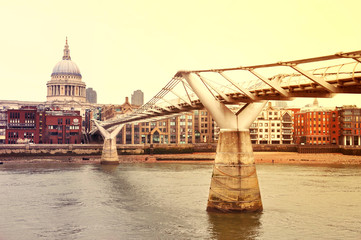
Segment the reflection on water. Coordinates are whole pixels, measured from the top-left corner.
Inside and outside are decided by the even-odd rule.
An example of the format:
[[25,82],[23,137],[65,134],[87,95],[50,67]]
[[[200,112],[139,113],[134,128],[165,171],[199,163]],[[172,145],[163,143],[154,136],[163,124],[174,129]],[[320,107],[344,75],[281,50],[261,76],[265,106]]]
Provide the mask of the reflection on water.
[[260,223],[260,219],[261,213],[235,213],[229,214],[221,213],[217,213],[211,212],[213,213],[208,213],[210,228],[212,231],[212,238],[217,239],[225,239],[223,240],[230,239],[256,239],[259,235]]
[[361,213],[360,209],[361,195],[361,167],[326,167],[271,165],[258,165],[257,169],[264,207],[263,213],[224,214],[220,213],[206,213],[206,207],[212,168],[211,164],[171,164],[167,163],[107,165],[82,165],[70,164],[39,163],[15,166],[5,165],[0,166],[0,239],[10,240],[15,239],[361,239]]

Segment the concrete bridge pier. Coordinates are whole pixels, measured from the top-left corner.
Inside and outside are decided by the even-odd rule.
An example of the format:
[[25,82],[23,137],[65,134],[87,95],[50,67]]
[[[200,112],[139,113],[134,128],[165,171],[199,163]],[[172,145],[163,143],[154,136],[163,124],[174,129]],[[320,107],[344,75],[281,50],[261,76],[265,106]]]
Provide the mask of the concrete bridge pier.
[[116,137],[119,132],[123,128],[124,124],[119,125],[117,128],[110,133],[96,122],[97,121],[94,121],[104,139],[103,149],[101,159],[101,164],[119,164],[119,160],[117,151],[116,142]]
[[206,85],[196,74],[183,72],[182,76],[188,83],[199,98],[204,106],[210,113],[220,128],[220,132],[211,182],[207,207],[207,211],[228,212],[258,212],[263,210],[262,202],[261,198],[249,131],[249,128],[263,108],[267,102],[266,101],[249,103],[242,107],[237,113],[233,113],[226,105],[217,100]]
[[261,198],[258,181],[249,131],[247,130],[238,131],[230,130],[221,130],[220,133],[219,138],[210,187],[207,207],[207,211],[236,212],[255,212],[263,210]]

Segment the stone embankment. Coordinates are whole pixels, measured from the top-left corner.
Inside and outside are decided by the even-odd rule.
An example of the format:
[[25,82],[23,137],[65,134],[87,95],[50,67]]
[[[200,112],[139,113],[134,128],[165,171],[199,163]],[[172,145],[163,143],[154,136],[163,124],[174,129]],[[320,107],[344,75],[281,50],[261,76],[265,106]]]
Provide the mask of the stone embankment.
[[[102,144],[81,144],[75,145],[55,144],[51,145],[41,144],[18,144],[16,145],[0,145],[0,161],[22,162],[26,161],[31,162],[39,162],[54,161],[76,163],[99,163],[103,146]],[[301,151],[297,152],[297,148],[293,145],[254,145],[254,155],[256,163],[304,164],[354,164],[361,165],[361,148],[352,148],[348,147],[338,148],[333,147],[333,152],[328,152],[327,146],[317,148],[320,150],[317,154],[315,148],[309,147],[303,147]],[[174,145],[149,145],[139,144],[137,145],[118,145],[119,160],[124,163],[141,162],[197,162],[210,163],[214,161],[216,144],[202,144],[194,145],[190,144]]]
[[[103,147],[103,144],[0,144],[0,156],[49,156],[72,156],[87,155],[101,155]],[[207,153],[216,151],[216,143],[208,144],[199,143],[197,144],[125,144],[127,145],[117,144],[118,154],[121,155],[148,154],[183,154],[188,153],[203,152]],[[284,152],[313,153],[341,153],[347,155],[361,155],[361,146],[342,146],[320,145],[307,145],[302,146],[273,144],[274,145],[253,145],[253,152]]]
[[[318,165],[361,165],[361,156],[344,155],[340,153],[303,154],[291,152],[255,152],[254,156],[256,164],[295,164]],[[216,155],[213,151],[209,153],[197,153],[175,154],[154,154],[120,155],[119,158],[120,163],[142,163],[140,162],[149,163],[159,162],[166,163],[197,163],[212,164]],[[11,157],[1,158],[0,162],[8,164],[33,163],[43,163],[52,162],[67,163],[90,164],[99,164],[101,155],[83,155],[81,156],[43,156]]]
[[[344,155],[340,153],[329,153],[307,154],[302,154],[295,152],[254,152],[255,163],[288,164],[305,164],[328,165],[361,165],[361,156],[348,155]],[[166,162],[173,162],[180,161],[195,162],[193,161],[202,162],[213,162],[215,157],[215,153],[196,153],[192,154],[185,154],[163,155],[154,155],[157,161]]]

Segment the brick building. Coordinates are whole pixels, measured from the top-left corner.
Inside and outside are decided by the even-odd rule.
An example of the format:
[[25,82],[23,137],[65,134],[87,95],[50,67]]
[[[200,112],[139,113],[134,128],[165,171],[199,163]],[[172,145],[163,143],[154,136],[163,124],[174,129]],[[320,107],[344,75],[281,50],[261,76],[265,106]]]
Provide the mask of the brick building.
[[[331,144],[332,140],[331,133],[331,126],[332,118],[335,114],[333,110],[317,108],[319,109],[311,109],[305,110],[295,114],[294,121],[295,136],[294,137],[296,144],[317,145],[324,145]],[[335,131],[332,138],[337,139],[337,131]],[[337,124],[335,121],[335,128]]]
[[81,144],[81,133],[82,127],[81,125],[82,119],[79,111],[44,111],[44,117],[45,125],[43,136],[43,143],[52,144]]
[[339,116],[339,112],[336,108],[336,110],[332,110],[331,114],[330,125],[329,124],[330,132],[330,144],[335,145],[340,145],[340,134],[341,132],[340,127]]
[[128,114],[139,108],[139,106],[130,104],[127,96],[124,103],[120,105],[106,105],[102,106],[101,111],[101,120],[104,121],[114,118],[120,115],[123,115]]
[[313,105],[303,109],[299,112],[295,113],[294,120],[294,134],[295,144],[310,145],[340,145],[340,138],[341,128],[339,116],[339,110],[335,109],[319,107],[317,99],[315,99]]
[[22,107],[19,109],[11,109],[7,110],[7,127],[5,136],[6,138],[5,142],[8,144],[25,143],[39,143],[39,128],[36,126],[39,126],[39,115],[36,107]]
[[36,107],[22,107],[19,109],[8,109],[6,112],[7,121],[5,135],[5,144],[29,143],[42,144],[42,143],[53,144],[60,144],[65,143],[74,144],[81,143],[81,125],[82,119],[79,111],[53,111],[49,109],[45,110],[40,110]]

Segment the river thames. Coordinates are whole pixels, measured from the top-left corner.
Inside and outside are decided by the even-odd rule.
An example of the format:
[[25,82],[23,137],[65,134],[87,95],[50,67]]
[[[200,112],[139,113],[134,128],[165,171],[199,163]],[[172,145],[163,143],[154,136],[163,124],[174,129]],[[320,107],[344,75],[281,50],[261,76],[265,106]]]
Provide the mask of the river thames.
[[263,213],[253,214],[223,214],[205,212],[213,164],[197,163],[141,163],[113,166],[55,163],[34,163],[15,165],[0,165],[0,240],[39,239],[259,239],[361,239],[361,167],[349,166],[345,167],[257,164],[257,169],[264,209]]

